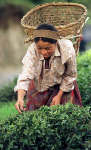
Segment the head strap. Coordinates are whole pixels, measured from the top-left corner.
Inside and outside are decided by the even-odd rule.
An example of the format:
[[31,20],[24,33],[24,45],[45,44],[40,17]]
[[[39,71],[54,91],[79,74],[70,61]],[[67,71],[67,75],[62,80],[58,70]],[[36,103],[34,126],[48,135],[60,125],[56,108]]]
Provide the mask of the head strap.
[[59,37],[59,36],[58,32],[49,30],[41,30],[43,29],[39,30],[37,30],[37,29],[33,31],[32,39],[33,37],[33,39],[37,37],[42,37],[49,38],[57,40]]

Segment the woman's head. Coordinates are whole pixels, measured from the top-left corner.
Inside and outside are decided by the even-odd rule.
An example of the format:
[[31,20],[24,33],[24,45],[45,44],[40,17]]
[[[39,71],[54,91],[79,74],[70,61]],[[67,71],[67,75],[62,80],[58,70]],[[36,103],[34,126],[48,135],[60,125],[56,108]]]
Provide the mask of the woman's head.
[[48,57],[52,55],[54,52],[56,47],[57,41],[57,34],[58,32],[54,26],[47,24],[42,24],[38,26],[36,30],[37,31],[37,35],[35,36],[34,41],[35,42],[39,53],[43,55],[44,57]]

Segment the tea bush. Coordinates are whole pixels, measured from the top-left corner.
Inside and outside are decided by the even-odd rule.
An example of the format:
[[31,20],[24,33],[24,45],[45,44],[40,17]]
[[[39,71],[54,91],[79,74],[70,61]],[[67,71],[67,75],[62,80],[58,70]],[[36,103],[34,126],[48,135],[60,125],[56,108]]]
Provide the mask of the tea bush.
[[78,56],[80,57],[77,58],[77,62],[78,66],[77,65],[78,73],[78,77],[77,79],[78,83],[82,98],[82,101],[84,106],[86,105],[90,105],[91,103],[91,50],[89,50],[84,53]]
[[0,88],[0,102],[4,102],[11,101],[15,99],[16,99],[16,93],[14,93],[14,85],[15,87],[17,80],[17,76],[14,80],[8,83],[6,84],[8,85],[4,85],[4,86]]
[[89,106],[80,108],[79,106],[75,106],[71,104],[67,104],[64,106],[59,106],[61,105],[49,107],[44,106],[39,109],[35,111],[25,112],[20,115],[15,115],[17,116],[8,119],[8,120],[0,122],[0,150],[90,150],[91,146],[90,139],[91,122],[90,108]]

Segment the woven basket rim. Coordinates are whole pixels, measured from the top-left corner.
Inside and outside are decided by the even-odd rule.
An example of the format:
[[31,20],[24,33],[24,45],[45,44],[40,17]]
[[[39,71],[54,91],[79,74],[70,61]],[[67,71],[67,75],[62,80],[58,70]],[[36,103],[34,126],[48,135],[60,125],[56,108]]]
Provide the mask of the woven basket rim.
[[81,22],[79,21],[83,19],[81,18],[85,18],[83,17],[87,15],[87,8],[82,4],[76,3],[72,3],[68,2],[70,3],[64,2],[50,2],[52,3],[47,3],[39,5],[38,5],[30,10],[30,11],[27,12],[26,15],[25,14],[21,20],[21,24],[24,28],[29,29],[36,29],[36,26],[26,25],[23,23],[23,21],[26,17],[30,15],[34,12],[40,9],[41,8],[43,8],[49,6],[77,6],[83,9],[84,11],[84,12],[78,20],[69,24],[65,25],[55,26],[57,29],[61,28],[65,28],[75,25],[73,24],[78,24],[76,23]]

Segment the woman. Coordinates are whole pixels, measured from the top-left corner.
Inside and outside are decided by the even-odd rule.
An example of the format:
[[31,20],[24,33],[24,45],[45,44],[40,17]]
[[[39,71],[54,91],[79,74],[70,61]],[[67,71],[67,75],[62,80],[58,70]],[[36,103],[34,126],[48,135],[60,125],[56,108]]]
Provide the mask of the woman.
[[30,45],[25,56],[22,61],[23,65],[24,65],[23,68],[22,72],[19,76],[15,89],[18,93],[18,99],[15,105],[15,106],[19,113],[20,113],[25,110],[24,105],[24,96],[27,95],[27,99],[26,110],[34,110],[44,105],[51,106],[53,105],[64,104],[69,101],[74,104],[82,106],[81,98],[80,95],[78,87],[76,82],[77,74],[76,61],[75,50],[74,50],[72,42],[70,40],[62,39],[60,41],[59,37],[58,32],[54,26],[47,24],[40,24],[34,32],[33,35],[34,42]]

